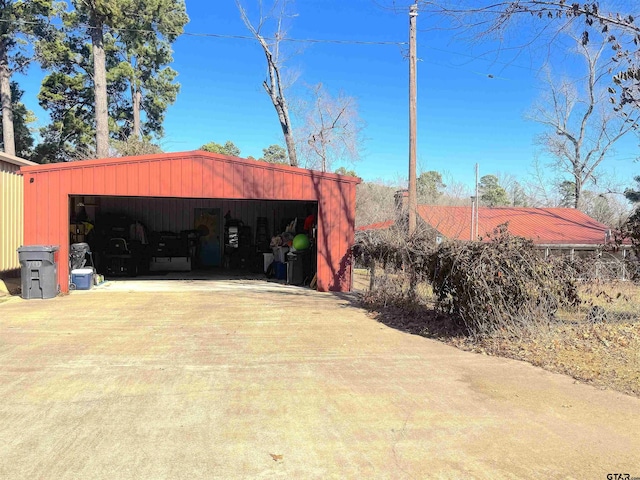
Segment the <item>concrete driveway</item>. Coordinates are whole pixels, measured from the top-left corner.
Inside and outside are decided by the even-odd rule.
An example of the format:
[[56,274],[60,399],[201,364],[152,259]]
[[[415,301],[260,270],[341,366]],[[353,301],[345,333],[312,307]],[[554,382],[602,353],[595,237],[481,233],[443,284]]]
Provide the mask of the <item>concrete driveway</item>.
[[45,479],[346,478],[414,479],[435,478],[583,478],[606,479],[609,472],[640,476],[640,399],[579,384],[567,377],[550,373],[521,362],[466,353],[436,342],[393,330],[368,318],[364,311],[352,305],[348,298],[262,282],[123,282],[57,299],[25,301],[15,298],[0,305],[0,479]]

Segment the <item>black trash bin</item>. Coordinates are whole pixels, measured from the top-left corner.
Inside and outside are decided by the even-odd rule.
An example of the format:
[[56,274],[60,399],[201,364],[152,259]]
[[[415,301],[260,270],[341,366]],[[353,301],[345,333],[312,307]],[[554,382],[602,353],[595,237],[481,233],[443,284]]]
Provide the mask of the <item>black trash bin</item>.
[[32,246],[23,246],[17,249],[21,266],[21,273],[22,299],[46,299],[55,297],[59,292],[59,287],[57,281],[57,265],[55,261],[55,253],[60,248],[57,246],[43,246],[36,245]]

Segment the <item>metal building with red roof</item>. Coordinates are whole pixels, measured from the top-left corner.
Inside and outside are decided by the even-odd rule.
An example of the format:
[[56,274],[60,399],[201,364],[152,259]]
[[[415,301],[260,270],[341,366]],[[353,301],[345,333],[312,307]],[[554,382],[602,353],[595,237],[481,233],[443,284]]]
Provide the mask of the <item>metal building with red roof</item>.
[[[612,240],[610,227],[597,221],[579,210],[570,208],[479,207],[477,214],[477,229],[475,228],[474,209],[470,206],[418,205],[418,216],[424,223],[432,228],[443,238],[462,240],[474,240],[472,229],[476,231],[478,240],[488,241],[490,236],[498,226],[507,223],[509,233],[532,240],[537,247],[555,250],[595,250]],[[390,220],[357,228],[361,231],[386,229],[391,227],[395,222]]]

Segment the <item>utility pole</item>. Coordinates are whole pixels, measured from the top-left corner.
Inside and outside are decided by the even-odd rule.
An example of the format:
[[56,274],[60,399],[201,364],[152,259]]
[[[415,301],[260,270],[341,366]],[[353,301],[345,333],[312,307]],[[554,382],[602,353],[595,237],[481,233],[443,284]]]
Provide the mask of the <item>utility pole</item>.
[[474,226],[475,218],[476,198],[475,196],[471,196],[471,208],[472,206],[471,215],[471,221],[470,236],[470,240],[473,241],[474,239],[474,234],[475,230]]
[[408,207],[409,219],[408,228],[409,236],[415,232],[417,220],[417,196],[416,173],[417,131],[417,60],[416,51],[417,47],[416,40],[416,20],[418,13],[418,6],[417,2],[410,6],[409,15],[409,104],[409,174]]
[[477,162],[475,165],[475,196],[476,202],[475,217],[475,229],[473,241],[478,241],[478,232],[479,210],[479,189],[478,184],[479,180],[479,165]]

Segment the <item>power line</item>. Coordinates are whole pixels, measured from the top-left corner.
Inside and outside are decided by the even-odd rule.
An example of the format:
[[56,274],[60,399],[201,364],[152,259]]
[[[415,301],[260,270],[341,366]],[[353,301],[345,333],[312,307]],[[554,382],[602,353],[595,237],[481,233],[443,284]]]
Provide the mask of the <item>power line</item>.
[[[367,45],[396,46],[406,46],[409,42],[389,41],[378,41],[335,39],[297,38],[285,38],[263,37],[266,41],[275,41],[295,43],[328,44]],[[255,40],[255,37],[250,35],[244,35],[202,32],[192,32],[185,31],[181,32],[165,32],[168,34],[182,35],[192,37],[202,37],[228,39],[251,40]],[[156,33],[156,30],[144,29],[135,29],[127,28],[107,27],[107,31],[122,32],[149,33]],[[76,26],[90,30],[100,28],[85,23],[81,23]],[[34,25],[39,22],[27,21],[22,20],[21,23],[29,25]],[[0,19],[0,23],[16,23],[6,19]],[[64,25],[57,28],[65,29]]]

